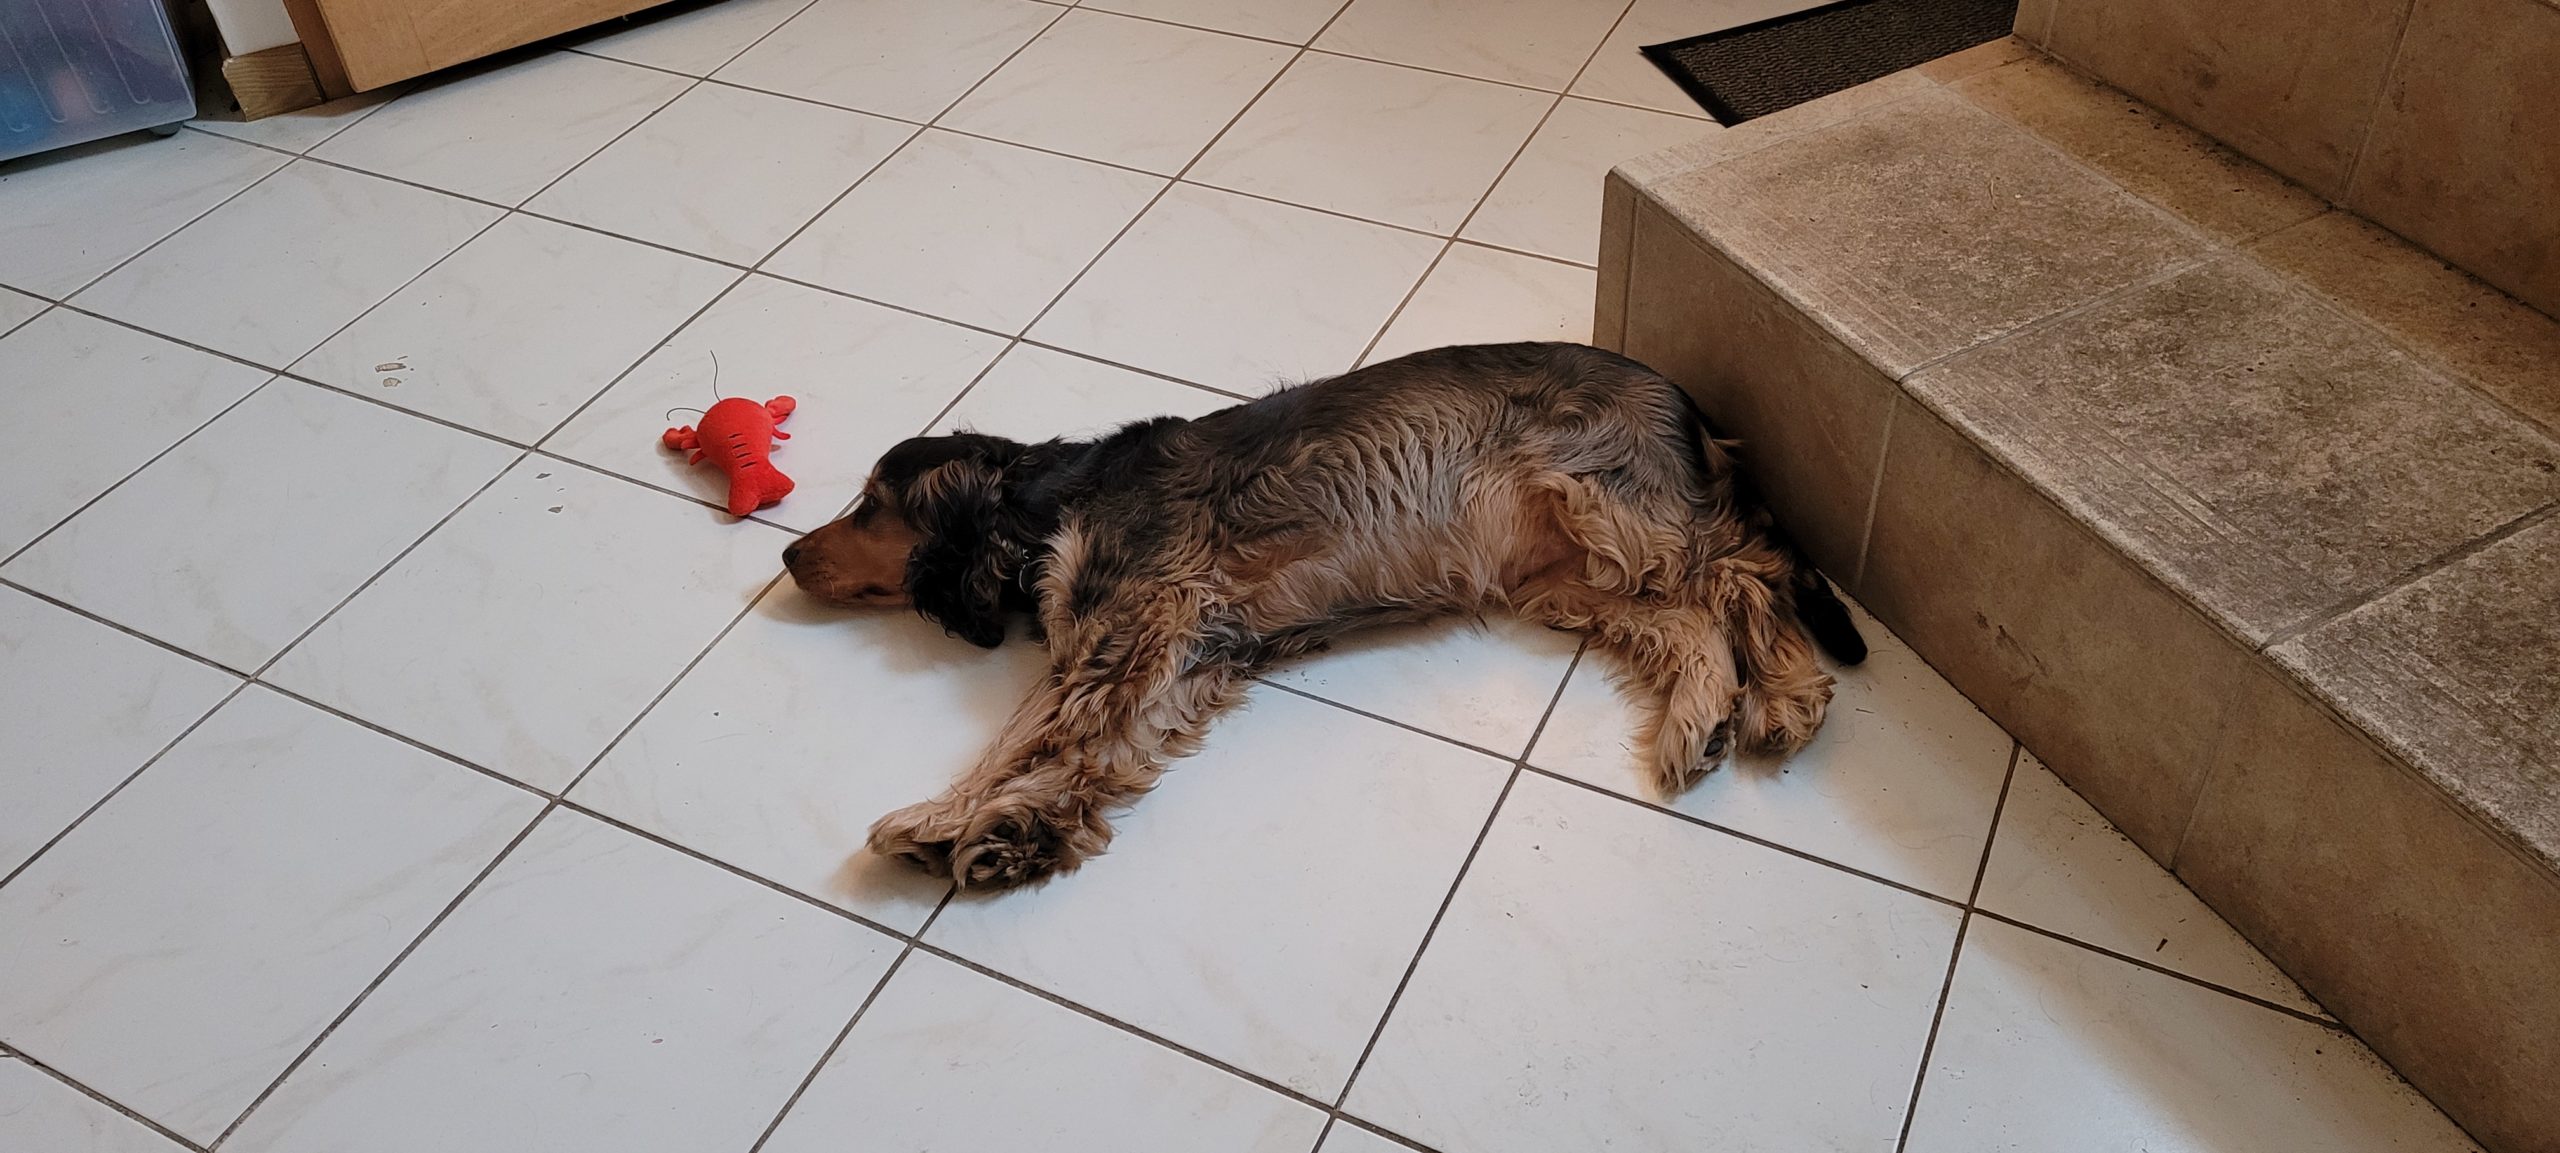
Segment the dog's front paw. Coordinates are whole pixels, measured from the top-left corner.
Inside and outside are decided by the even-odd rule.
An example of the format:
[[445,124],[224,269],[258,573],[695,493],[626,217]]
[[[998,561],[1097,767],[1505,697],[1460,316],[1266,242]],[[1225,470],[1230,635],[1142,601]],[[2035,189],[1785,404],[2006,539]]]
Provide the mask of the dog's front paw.
[[1701,734],[1684,730],[1676,724],[1667,723],[1657,732],[1653,758],[1650,768],[1651,784],[1659,798],[1669,799],[1685,792],[1722,765],[1731,745],[1733,723],[1726,719]]
[[1030,884],[1072,868],[1076,862],[1061,836],[1043,818],[1027,812],[996,816],[954,848],[950,861],[951,875],[965,889],[1001,889]]
[[871,828],[868,842],[872,851],[882,856],[905,861],[930,874],[948,874],[952,867],[952,849],[965,828],[964,815],[948,802],[936,800],[911,805],[882,816]]

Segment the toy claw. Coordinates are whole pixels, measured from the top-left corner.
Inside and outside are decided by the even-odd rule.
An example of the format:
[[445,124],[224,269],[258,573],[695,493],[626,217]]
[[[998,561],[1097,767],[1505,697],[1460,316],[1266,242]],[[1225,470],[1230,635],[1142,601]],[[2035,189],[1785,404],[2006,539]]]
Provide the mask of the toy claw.
[[761,405],[741,397],[720,400],[706,410],[698,427],[669,428],[661,439],[668,449],[693,452],[689,463],[698,464],[709,458],[729,480],[728,512],[743,518],[757,509],[777,503],[795,488],[793,481],[771,465],[770,456],[776,441],[790,438],[775,426],[797,408],[795,399],[781,395]]

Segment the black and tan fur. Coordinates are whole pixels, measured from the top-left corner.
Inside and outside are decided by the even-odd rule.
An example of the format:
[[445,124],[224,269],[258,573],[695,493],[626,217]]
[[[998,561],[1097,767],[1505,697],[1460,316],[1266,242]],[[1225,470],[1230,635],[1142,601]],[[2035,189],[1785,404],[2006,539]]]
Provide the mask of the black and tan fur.
[[784,554],[794,580],[815,596],[846,604],[911,604],[955,634],[987,647],[1002,642],[1010,611],[1032,611],[1052,668],[979,763],[939,797],[886,815],[872,829],[870,846],[974,886],[1014,885],[1075,867],[1110,841],[1108,813],[1150,789],[1167,760],[1191,752],[1214,717],[1238,701],[1249,675],[1361,626],[1499,609],[1591,636],[1653,707],[1648,759],[1655,786],[1676,793],[1718,764],[1728,748],[1789,753],[1813,738],[1832,694],[1800,621],[1843,661],[1863,657],[1863,641],[1822,578],[1787,546],[1740,482],[1732,455],[1673,383],[1629,359],[1577,344],[1444,347],[1291,388],[1193,420],[1160,417],[1094,440],[1027,444],[972,434],[910,439],[881,459],[853,515],[807,535]]

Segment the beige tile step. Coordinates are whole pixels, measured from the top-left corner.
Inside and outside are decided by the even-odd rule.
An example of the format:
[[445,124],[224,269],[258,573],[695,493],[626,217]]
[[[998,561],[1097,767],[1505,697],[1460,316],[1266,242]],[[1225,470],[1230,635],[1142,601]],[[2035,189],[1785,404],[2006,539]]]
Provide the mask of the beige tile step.
[[2117,92],[2003,41],[1620,166],[1608,184],[1596,338],[1681,380],[1747,449],[1781,514],[1835,578],[2494,1151],[2560,1149],[2560,812],[2560,325]]

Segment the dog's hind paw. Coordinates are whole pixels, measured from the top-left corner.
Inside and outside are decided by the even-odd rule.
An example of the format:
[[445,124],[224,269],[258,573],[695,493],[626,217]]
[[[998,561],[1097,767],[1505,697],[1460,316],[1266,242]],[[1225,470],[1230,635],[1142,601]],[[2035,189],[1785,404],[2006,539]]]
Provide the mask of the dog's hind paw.
[[1002,817],[954,850],[950,866],[954,879],[965,889],[1011,888],[1040,881],[1075,864],[1061,838],[1037,817]]
[[909,806],[884,816],[872,826],[869,843],[873,852],[906,861],[929,873],[947,875],[965,889],[998,889],[1030,884],[1075,867],[1084,858],[1046,817],[1032,807],[996,801],[965,807],[944,798]]

